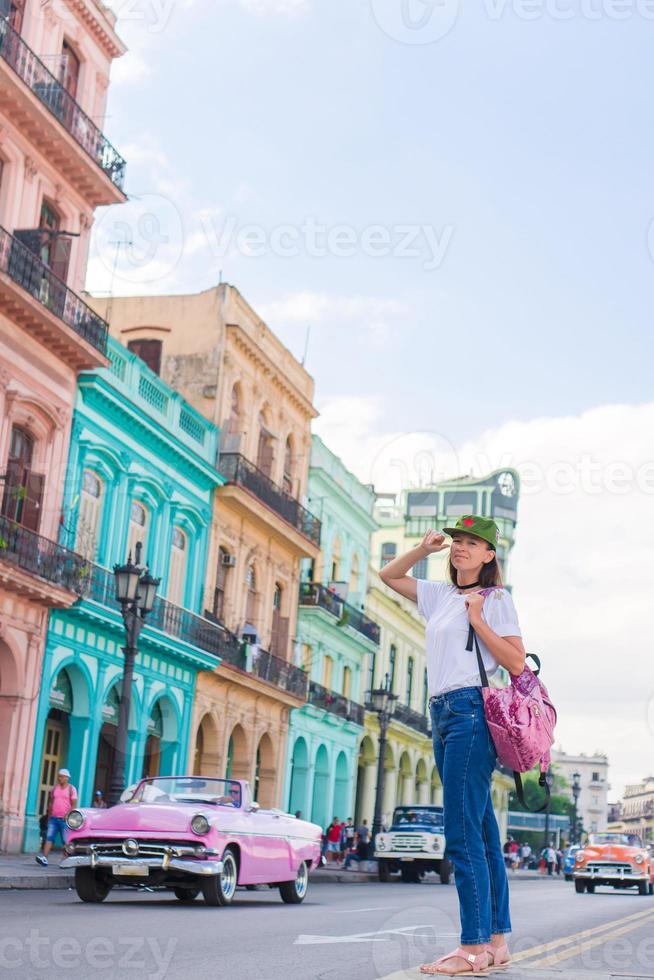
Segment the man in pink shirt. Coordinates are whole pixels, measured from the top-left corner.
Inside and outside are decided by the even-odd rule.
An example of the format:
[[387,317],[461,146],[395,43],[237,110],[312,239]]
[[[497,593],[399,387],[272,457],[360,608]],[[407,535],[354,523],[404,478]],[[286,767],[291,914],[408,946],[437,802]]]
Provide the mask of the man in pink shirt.
[[65,843],[66,815],[77,806],[77,792],[70,782],[70,773],[68,769],[62,767],[58,772],[57,783],[50,792],[48,806],[48,822],[45,842],[42,853],[37,854],[35,859],[40,865],[48,866],[48,856],[59,834],[62,844]]

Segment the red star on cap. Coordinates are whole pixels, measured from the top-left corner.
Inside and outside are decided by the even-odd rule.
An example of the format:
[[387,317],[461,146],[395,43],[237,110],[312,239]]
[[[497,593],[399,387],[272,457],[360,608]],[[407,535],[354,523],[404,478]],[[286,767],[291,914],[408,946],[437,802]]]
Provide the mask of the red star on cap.
[[469,527],[475,524],[474,518],[470,517],[468,517],[463,519],[463,523],[464,525]]

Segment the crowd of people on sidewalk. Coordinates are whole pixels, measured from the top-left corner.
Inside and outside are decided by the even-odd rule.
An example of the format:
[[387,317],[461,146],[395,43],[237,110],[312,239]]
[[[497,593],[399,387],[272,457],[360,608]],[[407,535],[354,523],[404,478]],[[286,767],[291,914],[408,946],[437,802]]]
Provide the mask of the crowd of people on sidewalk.
[[[359,826],[355,827],[352,816],[343,822],[336,815],[323,833],[321,854],[323,866],[337,867],[346,871],[353,864],[357,866],[362,861],[370,859],[372,846],[370,829],[367,820],[363,819]],[[297,811],[295,816],[301,819],[301,811]]]
[[536,854],[528,842],[519,843],[509,835],[503,847],[504,858],[507,869],[514,870],[538,870],[551,876],[555,873],[559,875],[563,872],[564,854],[560,847],[555,847],[551,844],[545,846]]

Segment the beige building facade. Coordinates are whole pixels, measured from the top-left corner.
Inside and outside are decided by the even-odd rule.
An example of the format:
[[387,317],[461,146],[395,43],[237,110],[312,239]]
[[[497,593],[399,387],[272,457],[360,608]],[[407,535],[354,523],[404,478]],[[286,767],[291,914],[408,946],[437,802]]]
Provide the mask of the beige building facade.
[[192,296],[117,298],[93,302],[110,319],[110,331],[221,429],[221,448],[217,466],[226,483],[216,491],[205,593],[205,614],[247,644],[245,653],[239,649],[211,676],[200,676],[190,763],[203,772],[248,771],[270,805],[281,804],[289,709],[305,702],[307,677],[292,661],[293,640],[296,634],[300,560],[318,558],[321,524],[305,507],[311,443],[310,425],[317,413],[313,406],[314,381],[233,286],[225,284]]

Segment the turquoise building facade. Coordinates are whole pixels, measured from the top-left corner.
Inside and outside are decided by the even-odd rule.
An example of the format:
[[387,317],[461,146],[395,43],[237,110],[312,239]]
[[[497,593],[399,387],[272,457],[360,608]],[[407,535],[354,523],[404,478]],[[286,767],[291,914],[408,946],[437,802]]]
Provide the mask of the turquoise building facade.
[[201,616],[214,488],[224,482],[216,470],[219,430],[195,411],[137,357],[113,339],[109,340],[110,367],[81,373],[73,422],[62,519],[61,543],[88,560],[80,600],[69,609],[50,612],[26,812],[24,849],[38,847],[38,823],[60,765],[68,766],[82,806],[89,806],[97,788],[107,793],[112,771],[123,662],[124,626],[114,594],[113,564],[123,563],[138,541],[143,545],[142,559],[161,582],[155,606],[141,634],[135,668],[128,742],[127,784],[147,775],[169,774],[188,770],[191,715],[197,672],[217,667],[226,634]]
[[315,434],[312,439],[308,508],[322,521],[321,552],[317,561],[303,561],[295,653],[297,662],[310,675],[307,704],[290,712],[287,762],[283,802],[290,812],[300,811],[303,817],[326,827],[334,815],[344,819],[354,815],[354,789],[359,748],[363,733],[365,692],[368,664],[379,646],[379,627],[362,613],[367,589],[370,535],[377,525],[372,517],[375,495],[372,487],[362,484],[326,446]]

